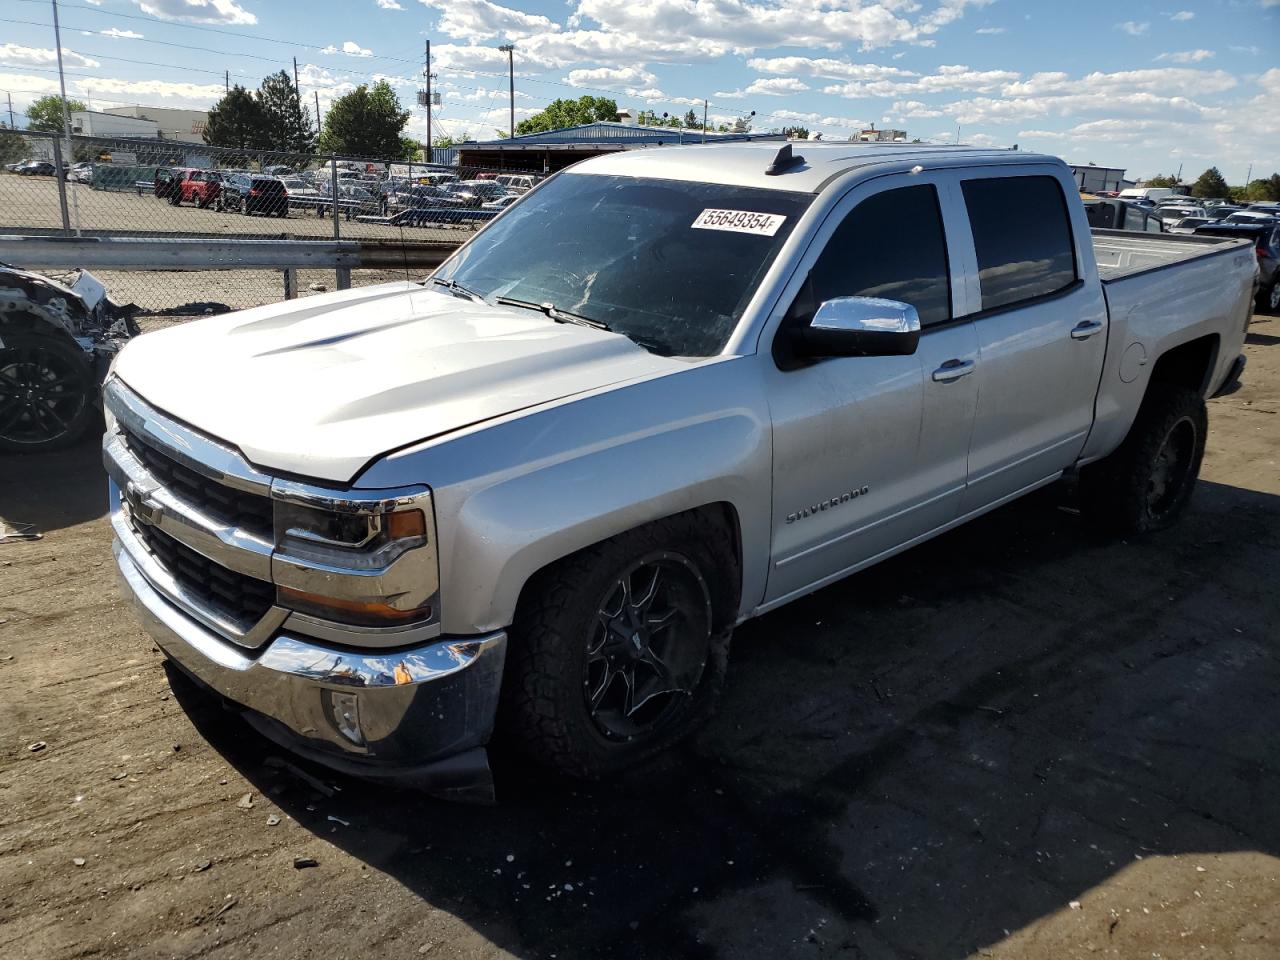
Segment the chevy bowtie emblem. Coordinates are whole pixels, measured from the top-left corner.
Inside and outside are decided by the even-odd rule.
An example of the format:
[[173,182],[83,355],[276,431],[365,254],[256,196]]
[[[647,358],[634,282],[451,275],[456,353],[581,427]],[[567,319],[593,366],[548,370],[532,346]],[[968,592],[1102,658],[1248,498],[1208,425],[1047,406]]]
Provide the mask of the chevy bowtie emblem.
[[150,491],[144,491],[133,482],[128,481],[122,495],[128,506],[130,515],[138,521],[153,526],[159,524],[164,512],[163,505],[150,498]]

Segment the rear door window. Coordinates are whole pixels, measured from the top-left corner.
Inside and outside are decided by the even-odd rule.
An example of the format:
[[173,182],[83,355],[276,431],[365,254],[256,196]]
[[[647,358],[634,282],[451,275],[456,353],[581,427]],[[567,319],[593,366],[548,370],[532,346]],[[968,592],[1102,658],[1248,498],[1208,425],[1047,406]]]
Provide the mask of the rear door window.
[[923,328],[951,320],[951,295],[944,227],[935,186],[922,184],[883,191],[862,201],[850,212],[831,237],[811,273],[813,308],[832,298],[857,296],[876,297],[908,303],[916,308]]
[[995,310],[1060,291],[1072,285],[1077,278],[1073,241],[1066,202],[1057,179],[1048,176],[992,177],[963,181],[962,188],[977,254],[983,311]]

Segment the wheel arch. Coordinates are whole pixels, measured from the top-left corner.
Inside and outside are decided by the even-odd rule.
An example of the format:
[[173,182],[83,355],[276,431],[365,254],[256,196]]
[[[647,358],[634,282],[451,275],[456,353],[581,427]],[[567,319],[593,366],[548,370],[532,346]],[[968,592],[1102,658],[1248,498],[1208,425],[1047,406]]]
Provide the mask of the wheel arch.
[[1216,367],[1222,339],[1216,332],[1190,340],[1167,349],[1156,359],[1147,386],[1147,392],[1154,383],[1172,384],[1194,390],[1204,396],[1209,390],[1211,377]]

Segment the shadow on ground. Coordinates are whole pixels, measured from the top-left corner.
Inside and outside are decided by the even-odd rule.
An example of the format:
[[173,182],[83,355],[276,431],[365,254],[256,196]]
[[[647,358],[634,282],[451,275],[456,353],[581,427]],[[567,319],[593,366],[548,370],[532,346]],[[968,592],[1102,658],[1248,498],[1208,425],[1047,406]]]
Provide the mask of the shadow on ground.
[[202,694],[178,682],[178,693],[208,741],[302,824],[521,957],[778,957],[782,955],[959,958],[1056,910],[1140,858],[1162,853],[1250,850],[1280,853],[1280,779],[1272,746],[1280,718],[1280,667],[1272,644],[1280,629],[1273,574],[1280,565],[1280,498],[1202,482],[1191,513],[1178,528],[1137,542],[1099,542],[1047,491],[743,627],[736,637],[729,693],[716,720],[681,753],[612,783],[574,788],[542,781],[527,771],[507,770],[497,808],[465,807],[373,787],[308,768],[341,791],[327,798],[262,760],[275,751]]
[[15,455],[0,454],[0,519],[10,524],[31,524],[37,532],[47,533],[103,516],[107,513],[107,477],[103,467],[101,443],[102,429],[100,425],[91,429],[74,447],[54,453]]

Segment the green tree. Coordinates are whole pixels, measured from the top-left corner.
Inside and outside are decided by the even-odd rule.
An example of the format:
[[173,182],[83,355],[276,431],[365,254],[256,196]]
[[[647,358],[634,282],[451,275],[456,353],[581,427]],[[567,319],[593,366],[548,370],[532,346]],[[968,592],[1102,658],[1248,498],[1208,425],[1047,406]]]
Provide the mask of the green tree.
[[520,121],[516,127],[516,134],[522,135],[601,121],[614,121],[618,112],[616,101],[608,98],[585,95],[575,100],[557,99],[540,112]]
[[637,124],[644,126],[655,126],[660,124],[660,120],[654,110],[641,110],[637,117]]
[[448,134],[442,134],[435,137],[432,145],[436,148],[448,148],[454,145],[455,142],[465,142],[470,139],[469,133],[464,132],[456,138]]
[[1147,178],[1143,184],[1148,187],[1168,187],[1170,188],[1179,186],[1177,178],[1173,176],[1159,175]]
[[1193,196],[1205,198],[1224,198],[1228,196],[1230,188],[1217,167],[1210,167],[1201,174],[1194,184],[1191,191]]
[[695,111],[691,109],[685,114],[684,121],[684,126],[689,129],[702,129],[702,123]]
[[400,138],[401,150],[398,159],[408,160],[411,161],[424,159],[424,145],[415,139],[403,136]]
[[271,136],[267,128],[268,120],[260,103],[243,86],[235,85],[211,108],[203,134],[204,141],[209,145],[241,149],[267,149],[272,145]]
[[379,81],[371,87],[363,84],[351,92],[335,100],[328,110],[319,144],[321,151],[360,157],[397,158],[403,157],[405,146],[400,136],[409,118],[409,112],[403,109],[395,93],[386,81]]
[[[56,95],[46,95],[36,99],[27,107],[28,129],[35,131],[64,132],[63,98]],[[85,103],[75,99],[67,98],[66,105],[68,113],[87,110]]]
[[18,133],[6,127],[0,126],[0,163],[12,163],[29,156],[28,147],[25,138]]
[[263,115],[267,136],[273,150],[308,153],[314,150],[316,138],[309,109],[303,104],[292,77],[286,71],[282,70],[265,77],[254,96]]
[[750,132],[752,127],[752,123],[751,116],[738,117],[733,123],[732,132],[742,134]]
[[809,130],[802,126],[792,126],[783,128],[782,132],[788,139],[807,140],[809,137]]

